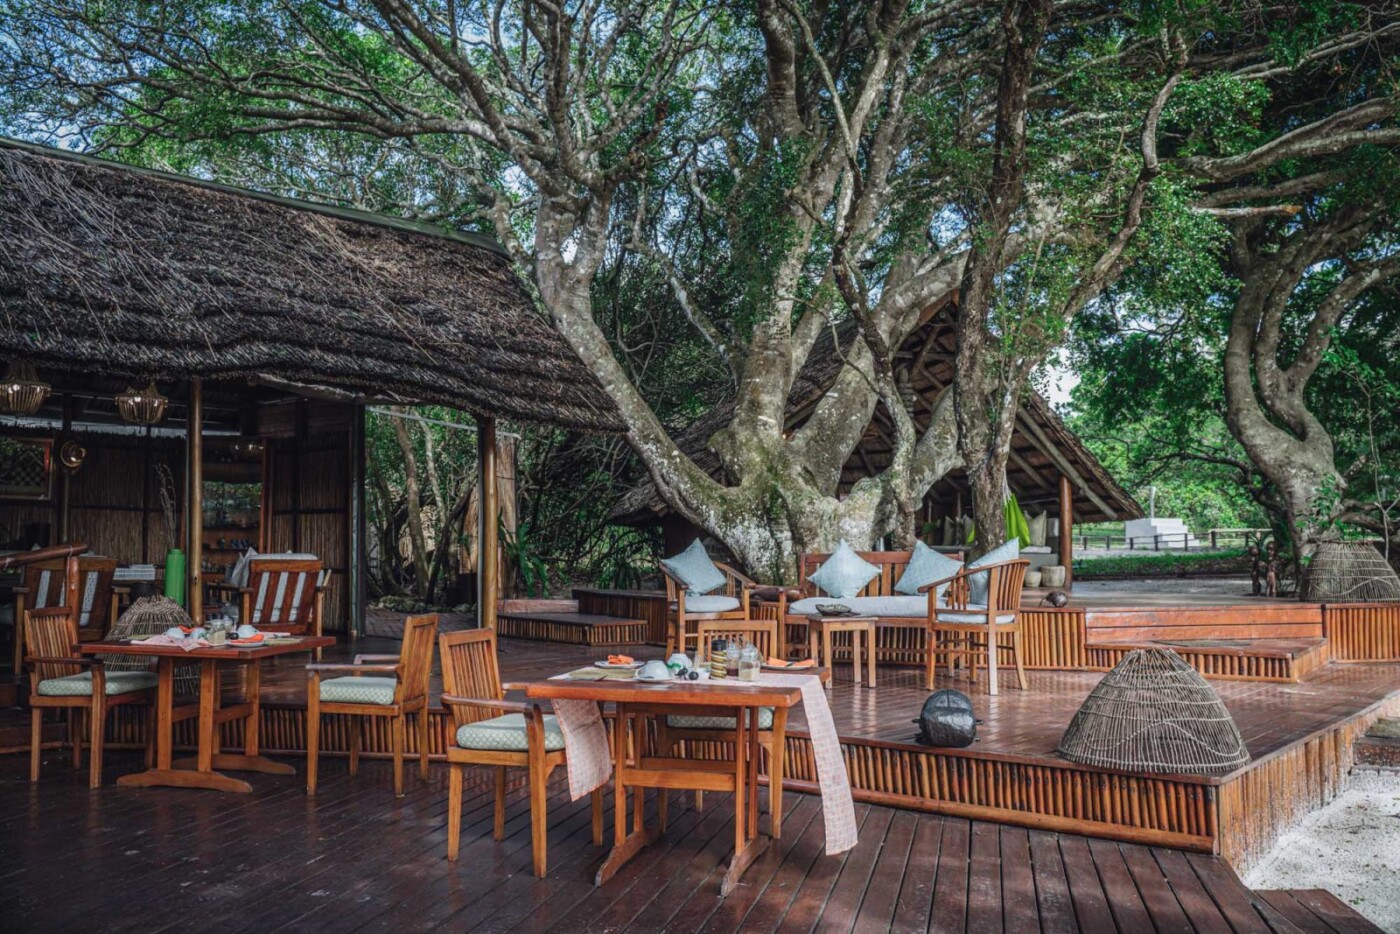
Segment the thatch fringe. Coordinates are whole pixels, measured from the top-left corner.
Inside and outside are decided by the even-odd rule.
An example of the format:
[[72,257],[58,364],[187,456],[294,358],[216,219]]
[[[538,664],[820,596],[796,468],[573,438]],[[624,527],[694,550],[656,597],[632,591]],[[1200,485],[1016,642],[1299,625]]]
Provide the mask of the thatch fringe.
[[289,202],[0,139],[0,357],[20,358],[48,368],[136,379],[236,379],[266,377],[335,387],[398,401],[452,405],[472,412],[584,430],[619,431],[625,427],[615,405],[545,317],[538,313],[505,254],[471,239],[415,229],[408,222]]
[[1123,770],[1174,773],[1204,773],[1231,770],[1247,763],[1251,759],[1239,730],[1221,700],[1205,679],[1176,653],[1163,647],[1133,650],[1100,681],[1073,718],[1058,747],[1059,755],[1078,763]]

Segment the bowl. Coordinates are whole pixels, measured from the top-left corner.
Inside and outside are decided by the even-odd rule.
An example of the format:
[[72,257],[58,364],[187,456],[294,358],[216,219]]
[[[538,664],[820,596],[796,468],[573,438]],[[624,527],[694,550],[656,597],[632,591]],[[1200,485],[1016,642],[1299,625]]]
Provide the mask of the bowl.
[[251,624],[244,624],[238,627],[237,632],[238,638],[243,639],[251,638],[259,633]]
[[818,604],[816,608],[822,616],[846,616],[855,615],[855,611],[850,607],[846,605],[838,603],[831,604]]
[[635,679],[645,681],[667,681],[672,679],[672,673],[664,661],[654,659],[647,662],[636,672]]

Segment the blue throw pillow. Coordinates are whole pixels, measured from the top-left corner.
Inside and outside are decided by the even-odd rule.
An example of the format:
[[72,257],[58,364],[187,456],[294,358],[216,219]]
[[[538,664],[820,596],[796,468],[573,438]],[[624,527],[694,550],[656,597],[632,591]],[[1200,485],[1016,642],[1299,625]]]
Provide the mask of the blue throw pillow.
[[[919,595],[919,589],[934,582],[955,575],[962,567],[962,563],[937,551],[921,541],[916,541],[911,559],[894,588],[897,592],[910,595]],[[949,584],[944,583],[936,589],[936,598],[940,601]]]
[[837,548],[819,568],[809,576],[808,580],[815,584],[829,596],[840,599],[853,599],[872,579],[880,573],[879,568],[860,557],[843,538]]
[[710,559],[701,542],[698,538],[681,553],[671,558],[663,559],[661,563],[670,573],[685,584],[690,595],[704,595],[726,584],[726,577]]
[[[1019,540],[1014,538],[1001,545],[967,565],[969,569],[973,569],[1016,559],[1019,557]],[[989,574],[985,573],[971,575],[968,580],[969,590],[969,602],[973,604],[986,605],[988,596]]]

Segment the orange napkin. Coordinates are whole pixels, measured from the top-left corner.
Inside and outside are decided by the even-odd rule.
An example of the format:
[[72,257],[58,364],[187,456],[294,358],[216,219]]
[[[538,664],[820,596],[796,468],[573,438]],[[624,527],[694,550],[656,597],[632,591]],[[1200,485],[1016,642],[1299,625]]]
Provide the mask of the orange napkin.
[[251,637],[233,640],[236,644],[241,644],[258,643],[263,641],[265,637],[265,634],[261,632]]
[[634,660],[632,657],[624,654],[610,654],[607,659],[609,664],[618,665],[625,665],[632,664]]
[[811,659],[805,659],[794,662],[772,657],[767,659],[767,664],[772,667],[802,668],[815,667],[815,662]]

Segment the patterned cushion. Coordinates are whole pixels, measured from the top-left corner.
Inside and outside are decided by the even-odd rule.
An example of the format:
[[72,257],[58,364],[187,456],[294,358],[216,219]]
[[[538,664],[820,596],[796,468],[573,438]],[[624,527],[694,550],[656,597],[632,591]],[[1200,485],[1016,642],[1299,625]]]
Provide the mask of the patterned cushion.
[[[894,588],[897,592],[913,596],[919,594],[919,588],[956,574],[962,567],[961,562],[938,552],[921,541],[917,541],[911,559]],[[937,588],[937,596],[940,600],[948,585],[944,584]]]
[[[735,717],[711,716],[669,715],[667,719],[669,727],[677,729],[701,729],[733,731],[736,727]],[[758,711],[758,726],[760,730],[772,729],[774,720],[774,708],[760,707]]]
[[[986,620],[985,612],[986,608],[985,604],[969,604],[967,609],[971,611],[982,610],[982,613],[953,611],[941,608],[937,610],[936,621],[955,623],[976,623],[985,624]],[[1004,613],[997,616],[997,624],[1008,624],[1014,621],[1015,613]]]
[[738,598],[722,595],[688,595],[685,600],[687,613],[700,613],[723,612],[739,609],[740,602]]
[[[92,696],[92,672],[84,672],[74,675],[44,680],[39,683],[38,694],[46,696]],[[105,695],[113,695],[156,688],[158,678],[153,672],[107,672],[104,688]]]
[[[967,565],[970,569],[995,564],[1019,558],[1019,540],[1013,538]],[[969,594],[968,598],[970,603],[985,605],[988,599],[989,573],[973,574],[968,579]]]
[[716,567],[707,554],[701,541],[697,538],[679,555],[662,560],[663,567],[686,585],[689,595],[697,596],[708,593],[724,585],[726,581],[725,575]]
[[[455,740],[461,748],[480,750],[528,751],[527,725],[525,714],[513,713],[464,725],[457,729]],[[546,752],[564,749],[564,739],[555,715],[547,714],[544,718],[544,738]]]
[[843,538],[835,551],[828,558],[808,579],[828,595],[841,599],[854,598],[879,572],[879,568],[862,559]]
[[320,700],[324,702],[389,705],[393,703],[397,679],[389,677],[346,676],[320,682]]

